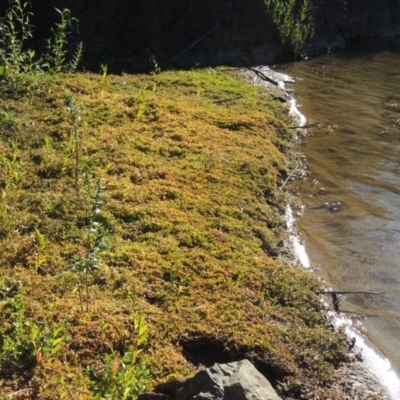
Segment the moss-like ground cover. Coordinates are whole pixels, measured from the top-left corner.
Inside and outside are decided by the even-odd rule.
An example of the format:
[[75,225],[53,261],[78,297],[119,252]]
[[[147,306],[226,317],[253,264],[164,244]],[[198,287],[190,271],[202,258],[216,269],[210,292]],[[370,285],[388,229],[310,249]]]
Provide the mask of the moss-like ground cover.
[[[3,92],[0,115],[0,309],[0,398],[27,399],[82,399],[105,398],[97,388],[113,355],[111,376],[118,368],[118,358],[138,344],[134,321],[144,315],[149,335],[140,357],[150,371],[149,386],[194,372],[199,364],[248,358],[279,387],[281,396],[328,399],[335,366],[346,357],[345,337],[333,331],[321,310],[321,302],[315,292],[321,290],[319,282],[306,271],[277,261],[284,235],[284,195],[278,190],[288,168],[287,155],[293,135],[286,107],[273,100],[267,91],[241,81],[233,73],[207,69],[192,71],[168,71],[153,75],[100,76],[92,74],[37,76],[37,88],[16,96]],[[107,248],[99,246],[94,264],[85,264],[93,254],[97,239],[102,231],[108,230]]]

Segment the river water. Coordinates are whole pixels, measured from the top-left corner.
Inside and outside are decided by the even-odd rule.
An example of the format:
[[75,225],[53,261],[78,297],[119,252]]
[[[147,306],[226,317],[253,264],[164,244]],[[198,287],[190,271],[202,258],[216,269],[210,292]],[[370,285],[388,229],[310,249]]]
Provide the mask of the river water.
[[311,136],[306,138],[299,150],[306,155],[309,173],[305,180],[296,182],[304,208],[297,224],[301,238],[305,243],[311,263],[334,290],[348,292],[365,292],[343,295],[339,310],[355,321],[362,320],[363,332],[374,345],[389,359],[393,369],[400,376],[400,39],[385,39],[353,44],[341,53],[330,54],[280,67],[280,71],[292,76],[297,80],[293,86],[300,111],[307,117],[308,123],[319,122],[321,127],[310,129]]

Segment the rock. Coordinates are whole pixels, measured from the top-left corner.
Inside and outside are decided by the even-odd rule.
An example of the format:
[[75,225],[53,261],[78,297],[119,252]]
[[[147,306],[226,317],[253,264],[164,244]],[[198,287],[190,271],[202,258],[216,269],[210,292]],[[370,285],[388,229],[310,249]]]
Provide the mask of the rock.
[[[280,398],[275,391],[267,379],[247,360],[225,364],[216,364],[211,367],[199,372],[195,375],[184,380],[170,382],[158,386],[155,390],[156,393],[166,395],[175,400],[279,400]],[[149,398],[140,398],[140,400],[154,400]]]
[[169,400],[170,398],[168,395],[159,393],[155,393],[151,392],[153,393],[145,393],[141,394],[138,396],[138,400]]

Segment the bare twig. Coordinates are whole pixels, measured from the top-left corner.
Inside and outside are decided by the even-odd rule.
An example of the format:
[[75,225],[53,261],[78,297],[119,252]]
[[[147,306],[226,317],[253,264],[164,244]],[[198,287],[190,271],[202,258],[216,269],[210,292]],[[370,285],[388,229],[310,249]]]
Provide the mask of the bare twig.
[[300,164],[298,164],[295,168],[289,175],[283,183],[279,189],[280,190],[284,189],[283,188],[291,177],[296,171],[299,168]]
[[278,82],[277,82],[270,78],[260,71],[254,68],[251,68],[249,67],[245,69],[252,71],[253,72],[260,77],[260,78],[273,84],[276,86],[278,86]]
[[360,291],[326,291],[324,292],[316,292],[316,294],[330,294],[334,293],[339,294],[362,294],[377,295],[381,295],[386,293],[384,292],[378,292]]
[[324,292],[316,292],[316,294],[328,294],[332,296],[333,307],[334,307],[335,312],[340,312],[339,308],[340,304],[339,303],[338,294],[360,294],[379,295],[384,294],[384,292],[378,292],[358,291],[326,291]]
[[320,127],[320,123],[318,122],[316,122],[311,124],[303,126],[298,126],[288,127],[288,129],[305,129],[317,126],[318,127]]
[[180,53],[179,56],[181,56],[183,55],[192,48],[196,45],[201,41],[204,39],[217,29],[219,25],[218,22],[217,22],[214,28],[213,28],[200,38],[197,40],[192,44]]
[[213,104],[215,104],[227,102],[237,100],[243,97],[244,96],[237,96],[237,97],[221,100],[219,100],[213,101]]

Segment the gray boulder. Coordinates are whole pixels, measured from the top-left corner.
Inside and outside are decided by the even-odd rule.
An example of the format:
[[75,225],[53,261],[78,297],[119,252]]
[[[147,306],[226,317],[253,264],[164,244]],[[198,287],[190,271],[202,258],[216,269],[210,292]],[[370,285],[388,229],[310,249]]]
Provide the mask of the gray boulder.
[[[169,382],[158,386],[155,390],[156,393],[163,394],[169,398],[175,400],[281,400],[267,379],[247,360],[242,361],[225,364],[216,364],[211,367],[201,371],[192,377],[187,378],[183,380]],[[148,396],[145,400],[150,399]]]

